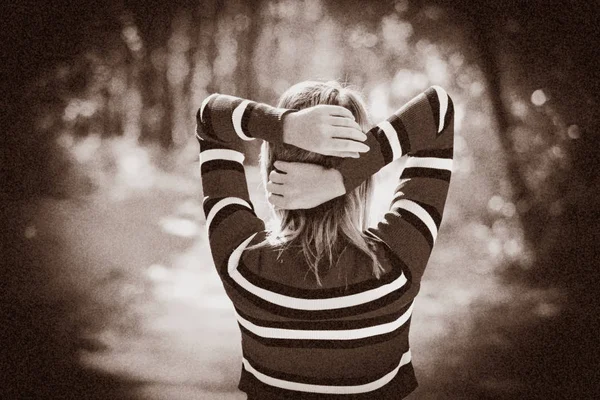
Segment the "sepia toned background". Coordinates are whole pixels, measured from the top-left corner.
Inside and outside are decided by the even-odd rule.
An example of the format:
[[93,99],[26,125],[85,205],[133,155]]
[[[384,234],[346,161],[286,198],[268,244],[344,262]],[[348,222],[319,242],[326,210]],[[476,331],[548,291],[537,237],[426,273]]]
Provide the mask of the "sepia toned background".
[[[24,1],[2,6],[2,99],[0,247],[0,399],[246,399],[236,388],[241,366],[239,336],[232,308],[213,269],[206,238],[194,131],[196,110],[205,96],[216,91],[272,104],[291,85],[305,79],[339,80],[362,91],[375,124],[432,84],[443,86],[454,100],[456,116],[455,164],[446,215],[416,304],[410,339],[420,387],[410,399],[594,399],[598,388],[598,198],[600,75],[597,65],[600,18],[596,1],[386,1],[280,0],[118,1],[94,2],[59,0],[51,2]],[[257,167],[259,142],[246,147],[246,167],[252,198],[261,217],[270,217]],[[377,174],[379,206],[372,214],[384,212],[401,171],[386,168]]]

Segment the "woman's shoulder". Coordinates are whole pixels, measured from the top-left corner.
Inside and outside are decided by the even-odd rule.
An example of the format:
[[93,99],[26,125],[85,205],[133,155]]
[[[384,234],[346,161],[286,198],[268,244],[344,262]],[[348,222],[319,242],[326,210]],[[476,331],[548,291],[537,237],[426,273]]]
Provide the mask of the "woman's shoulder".
[[[264,241],[268,238],[267,232],[258,232],[249,244],[249,247],[265,242],[264,245],[246,250],[242,256],[243,264],[247,273],[252,273],[263,278],[283,284],[305,288],[313,288],[312,273],[307,273],[309,267],[301,246],[287,243],[279,244],[270,244]],[[338,245],[334,263],[329,268],[321,264],[319,272],[323,282],[323,288],[339,287],[340,279],[349,284],[359,283],[373,278],[372,273],[372,261],[369,255],[348,241]],[[385,243],[375,239],[370,241],[372,250],[384,270],[384,274],[392,272],[401,266],[393,253]]]

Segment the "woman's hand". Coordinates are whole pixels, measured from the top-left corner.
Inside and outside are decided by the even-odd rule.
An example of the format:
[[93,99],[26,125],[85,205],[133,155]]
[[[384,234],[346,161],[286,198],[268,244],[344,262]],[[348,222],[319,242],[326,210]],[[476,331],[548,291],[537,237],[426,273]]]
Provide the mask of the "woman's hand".
[[284,143],[290,144],[308,151],[330,156],[359,158],[359,153],[369,152],[369,147],[361,142],[365,141],[367,137],[355,120],[353,114],[345,107],[330,105],[319,105],[289,113],[284,117],[283,138]]
[[266,188],[268,192],[268,201],[277,208],[284,209],[306,209],[313,208],[345,193],[345,189],[342,176],[338,170],[326,168],[317,164],[305,163],[276,161],[273,166],[284,173],[273,170],[269,176],[269,181]]

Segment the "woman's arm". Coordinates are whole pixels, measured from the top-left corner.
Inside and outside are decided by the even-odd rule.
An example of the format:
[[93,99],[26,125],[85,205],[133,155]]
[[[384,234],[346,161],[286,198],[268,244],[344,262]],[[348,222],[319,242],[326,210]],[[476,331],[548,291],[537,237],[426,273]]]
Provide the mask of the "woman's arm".
[[258,103],[233,96],[215,93],[207,97],[203,102],[197,113],[197,136],[200,142],[207,141],[240,151],[243,149],[243,141],[251,141],[259,138],[274,143],[283,143],[283,132],[284,116],[294,110],[273,107],[262,103]]
[[251,141],[259,138],[274,144],[287,143],[306,150],[322,154],[344,157],[358,156],[360,152],[368,152],[370,148],[361,143],[366,137],[350,111],[343,107],[330,105],[319,105],[301,110],[289,110],[232,96],[215,93],[205,99],[197,114],[197,122],[205,119],[204,110],[207,109],[206,118],[211,119],[199,139],[210,140],[231,146],[237,146],[238,151],[243,148],[242,141]]
[[204,198],[203,205],[211,251],[217,272],[224,273],[227,269],[227,263],[234,250],[245,240],[257,232],[264,230],[264,222],[256,216],[253,205],[250,200],[243,163],[243,142],[258,137],[276,142],[282,142],[283,117],[289,110],[279,109],[263,104],[259,104],[228,95],[214,94],[205,99],[197,113],[197,136],[200,147],[200,167]]
[[340,172],[347,192],[351,191],[372,175],[388,164],[406,155],[413,155],[417,156],[424,151],[453,148],[453,129],[447,129],[451,124],[454,112],[452,101],[444,89],[438,86],[433,86],[413,98],[386,120],[380,123],[367,132],[367,139],[364,143],[372,149],[368,153],[361,155],[360,159],[346,159],[336,168]]
[[[408,156],[389,210],[375,228],[369,228],[370,232],[385,242],[392,251],[407,268],[414,283],[419,283],[428,261],[442,221],[452,172],[454,136],[454,110],[452,101],[443,88],[433,86],[414,98],[385,122],[377,126],[374,133],[385,164],[404,155]],[[351,188],[361,176],[360,171],[345,182],[347,188]],[[360,168],[350,166],[350,162],[359,160],[345,160],[345,168],[354,171]]]

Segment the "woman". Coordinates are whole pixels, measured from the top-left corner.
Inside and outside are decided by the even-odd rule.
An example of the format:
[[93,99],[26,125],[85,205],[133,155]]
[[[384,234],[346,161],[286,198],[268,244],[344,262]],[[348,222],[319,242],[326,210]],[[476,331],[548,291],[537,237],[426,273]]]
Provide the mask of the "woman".
[[[385,121],[369,130],[366,108],[357,93],[334,82],[302,82],[283,94],[277,108],[226,95],[212,94],[203,103],[197,115],[201,171],[207,227],[213,259],[225,289],[234,306],[242,338],[243,361],[239,389],[247,393],[249,399],[401,399],[418,386],[411,362],[408,335],[414,300],[441,223],[452,170],[454,129],[453,104],[444,89],[435,86],[419,94]],[[243,166],[243,141],[264,139],[260,165],[275,215],[275,226],[266,231],[264,222],[256,216],[249,197]],[[404,156],[408,157],[389,210],[375,227],[368,228],[367,217],[370,192],[370,177],[382,167]]]

